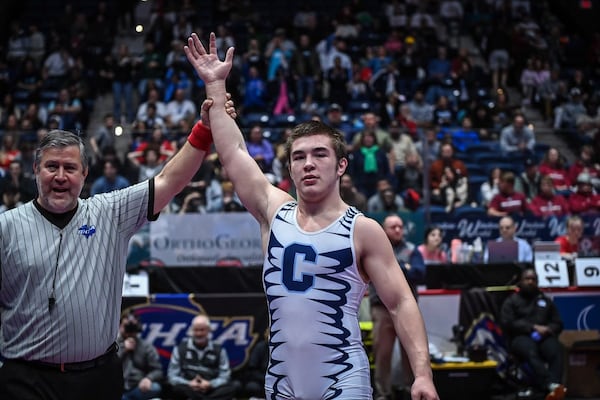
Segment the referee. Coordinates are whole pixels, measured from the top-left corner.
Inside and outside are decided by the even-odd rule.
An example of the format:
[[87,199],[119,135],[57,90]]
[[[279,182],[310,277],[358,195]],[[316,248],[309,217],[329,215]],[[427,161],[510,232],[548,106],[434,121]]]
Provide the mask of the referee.
[[[50,131],[41,141],[35,155],[34,168],[38,197],[32,201],[0,215],[0,352],[3,362],[0,372],[0,399],[63,400],[121,400],[123,385],[122,369],[115,342],[118,333],[122,290],[129,238],[148,221],[154,220],[173,197],[182,190],[199,168],[212,141],[206,112],[212,102],[204,101],[201,110],[203,121],[196,124],[186,143],[157,176],[124,189],[83,199],[79,198],[88,172],[88,161],[82,139],[75,134],[60,130]],[[230,101],[227,110],[235,119],[235,112]]]

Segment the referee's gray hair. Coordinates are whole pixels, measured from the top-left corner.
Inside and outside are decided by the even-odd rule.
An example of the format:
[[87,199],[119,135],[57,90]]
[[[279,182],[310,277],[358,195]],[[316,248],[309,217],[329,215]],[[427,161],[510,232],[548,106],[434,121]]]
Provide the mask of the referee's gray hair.
[[82,165],[84,172],[88,167],[88,158],[84,143],[79,136],[71,132],[63,130],[55,129],[47,133],[41,140],[35,154],[34,164],[39,172],[42,155],[47,149],[54,148],[62,148],[72,146],[78,146],[80,151],[80,156]]

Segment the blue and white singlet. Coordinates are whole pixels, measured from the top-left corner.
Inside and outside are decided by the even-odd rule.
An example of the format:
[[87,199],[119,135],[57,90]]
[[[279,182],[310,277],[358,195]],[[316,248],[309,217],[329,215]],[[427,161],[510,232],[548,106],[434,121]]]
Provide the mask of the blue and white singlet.
[[273,218],[263,270],[263,283],[267,298],[270,317],[270,361],[266,376],[266,391],[268,399],[303,399],[307,400],[332,399],[363,400],[372,398],[368,360],[362,343],[358,317],[358,309],[368,286],[360,276],[355,258],[353,242],[354,224],[360,212],[352,207],[326,228],[315,232],[305,232],[297,225],[297,203],[291,202],[283,205]]

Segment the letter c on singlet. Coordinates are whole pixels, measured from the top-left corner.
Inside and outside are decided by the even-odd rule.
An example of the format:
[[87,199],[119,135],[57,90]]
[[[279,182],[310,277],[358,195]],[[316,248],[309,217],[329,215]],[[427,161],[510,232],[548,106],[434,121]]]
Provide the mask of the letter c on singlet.
[[303,255],[304,261],[314,263],[316,260],[317,254],[314,249],[310,246],[299,244],[294,244],[287,247],[284,252],[283,259],[283,271],[282,269],[283,283],[289,291],[301,292],[305,291],[313,285],[314,281],[314,276],[306,273],[302,273],[300,279],[295,279],[295,271],[297,255]]

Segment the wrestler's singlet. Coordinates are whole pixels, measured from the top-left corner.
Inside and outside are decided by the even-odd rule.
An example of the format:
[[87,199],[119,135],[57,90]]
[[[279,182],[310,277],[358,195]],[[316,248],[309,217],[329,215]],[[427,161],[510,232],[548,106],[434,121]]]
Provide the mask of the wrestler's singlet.
[[312,232],[303,231],[297,224],[297,204],[293,202],[282,205],[273,219],[263,271],[264,288],[266,293],[271,323],[270,330],[270,361],[266,376],[267,399],[303,399],[307,400],[330,399],[362,400],[372,398],[368,360],[362,344],[358,318],[359,306],[367,288],[359,273],[355,259],[353,241],[354,224],[360,212],[351,207],[333,223],[320,231]]

